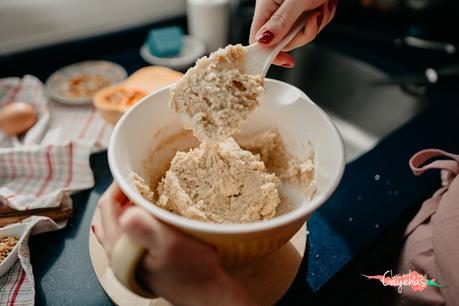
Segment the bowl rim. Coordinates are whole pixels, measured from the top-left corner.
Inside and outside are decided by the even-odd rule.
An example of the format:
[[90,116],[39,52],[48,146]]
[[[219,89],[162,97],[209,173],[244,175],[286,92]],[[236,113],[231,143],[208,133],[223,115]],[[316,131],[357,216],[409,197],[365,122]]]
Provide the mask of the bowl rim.
[[118,135],[125,122],[133,112],[143,104],[150,100],[153,96],[170,89],[174,84],[168,86],[157,90],[145,97],[128,110],[120,119],[113,130],[110,139],[108,150],[108,160],[110,169],[114,179],[118,184],[123,192],[137,205],[145,209],[161,220],[174,226],[193,231],[218,234],[235,234],[250,233],[268,230],[290,224],[302,218],[306,217],[320,207],[331,195],[336,189],[340,182],[344,172],[345,164],[345,157],[343,141],[339,132],[335,125],[328,115],[302,91],[296,87],[285,82],[273,79],[266,78],[265,83],[276,83],[293,88],[298,91],[303,98],[303,103],[308,103],[322,115],[338,141],[339,151],[337,155],[339,167],[337,174],[332,180],[329,188],[319,195],[315,196],[307,205],[303,205],[287,213],[268,220],[237,224],[222,224],[193,220],[173,213],[159,207],[142,197],[130,183],[128,178],[123,177],[116,163],[116,153],[114,149],[118,140]]

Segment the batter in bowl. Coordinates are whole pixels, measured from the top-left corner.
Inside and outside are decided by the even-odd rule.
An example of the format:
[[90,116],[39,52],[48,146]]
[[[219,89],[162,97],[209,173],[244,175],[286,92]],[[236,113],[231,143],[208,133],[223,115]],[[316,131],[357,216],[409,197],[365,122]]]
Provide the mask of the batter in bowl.
[[267,172],[263,163],[250,152],[241,149],[234,139],[228,138],[227,140],[217,143],[202,142],[199,147],[186,152],[177,152],[171,163],[170,168],[158,186],[159,197],[156,204],[161,207],[186,217],[198,220],[219,223],[244,223],[269,219],[273,217],[280,202],[277,186],[279,181],[275,175]]
[[[286,204],[287,199],[279,194],[278,188],[281,182],[297,180],[306,184],[311,197],[315,191],[313,182],[314,170],[313,158],[299,164],[285,150],[279,134],[269,131],[259,135],[252,135],[246,138],[242,137],[237,142],[230,136],[237,132],[240,124],[259,104],[258,97],[263,91],[263,81],[262,77],[246,74],[242,69],[245,52],[241,45],[227,47],[197,61],[196,66],[190,69],[171,92],[169,106],[180,115],[186,129],[190,129],[200,142],[199,146],[185,151],[177,151],[164,175],[157,181],[158,174],[146,169],[150,178],[144,179],[137,174],[133,174],[133,180],[139,192],[147,199],[156,205],[169,211],[185,217],[197,220],[216,223],[246,223],[271,219],[280,211],[284,212],[293,208]],[[278,209],[282,199],[284,209]]]

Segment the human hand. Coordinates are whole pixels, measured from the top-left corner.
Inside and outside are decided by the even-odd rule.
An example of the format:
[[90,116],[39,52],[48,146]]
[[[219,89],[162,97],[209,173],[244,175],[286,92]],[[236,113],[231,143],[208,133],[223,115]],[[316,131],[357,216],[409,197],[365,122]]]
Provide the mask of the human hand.
[[230,278],[219,264],[217,255],[213,248],[169,227],[158,220],[141,208],[134,207],[116,184],[112,183],[100,199],[98,205],[101,214],[102,228],[91,226],[96,237],[110,257],[110,255],[117,240],[124,231],[132,239],[146,249],[146,254],[139,264],[137,277],[140,283],[146,288],[165,298],[176,305],[254,305],[246,291]]
[[287,52],[311,42],[324,27],[332,20],[336,13],[336,7],[338,0],[257,0],[255,10],[254,19],[251,26],[250,37],[250,43],[258,42],[266,46],[271,46],[276,44],[286,36],[295,22],[304,12],[309,12],[305,26],[279,54],[272,63],[277,65],[290,68],[294,66],[295,62],[293,57],[288,54]]

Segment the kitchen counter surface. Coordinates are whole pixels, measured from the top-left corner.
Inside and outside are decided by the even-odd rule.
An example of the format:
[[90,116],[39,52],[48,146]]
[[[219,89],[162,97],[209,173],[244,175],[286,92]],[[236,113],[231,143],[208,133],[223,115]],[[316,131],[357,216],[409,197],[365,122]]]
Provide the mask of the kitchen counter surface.
[[[459,113],[458,92],[439,90],[430,94],[428,107],[394,132],[385,137],[371,150],[348,164],[343,179],[336,192],[308,221],[309,238],[305,257],[295,282],[280,304],[291,305],[302,305],[309,301],[352,304],[357,305],[364,300],[352,301],[355,292],[371,282],[363,282],[360,273],[382,273],[395,267],[388,265],[387,257],[400,245],[400,230],[405,225],[424,199],[439,186],[439,173],[428,173],[417,178],[409,171],[408,160],[416,151],[428,147],[436,147],[459,153],[459,144],[452,133],[457,130],[456,120]],[[60,231],[35,236],[31,238],[30,247],[37,292],[36,305],[112,305],[97,280],[89,258],[88,247],[88,236],[91,218],[99,198],[112,179],[107,163],[106,152],[91,155],[91,165],[94,172],[96,184],[94,188],[73,195],[75,215],[66,228]],[[111,60],[124,66],[130,73],[147,64],[141,60],[137,49],[144,37],[146,28],[105,36],[103,44],[94,39],[41,50],[34,53],[26,53],[0,58],[0,64],[6,64],[5,69],[0,72],[2,76],[11,75],[34,74],[44,80],[53,70],[71,62],[92,58]],[[42,61],[57,55],[52,63]],[[174,23],[184,24],[184,19],[177,19]],[[117,40],[123,41],[124,47],[116,45]],[[91,54],[81,50],[93,49]],[[382,293],[387,288],[378,286]],[[63,49],[67,57],[60,56]],[[376,270],[384,267],[384,271]]]

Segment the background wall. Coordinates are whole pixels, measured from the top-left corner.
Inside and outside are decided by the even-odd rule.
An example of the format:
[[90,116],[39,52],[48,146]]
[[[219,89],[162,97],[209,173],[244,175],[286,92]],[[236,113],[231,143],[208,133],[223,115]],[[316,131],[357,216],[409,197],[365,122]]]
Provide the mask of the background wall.
[[0,55],[4,55],[18,51],[22,51],[36,47],[62,42],[74,39],[122,29],[185,14],[186,0],[0,0]]

